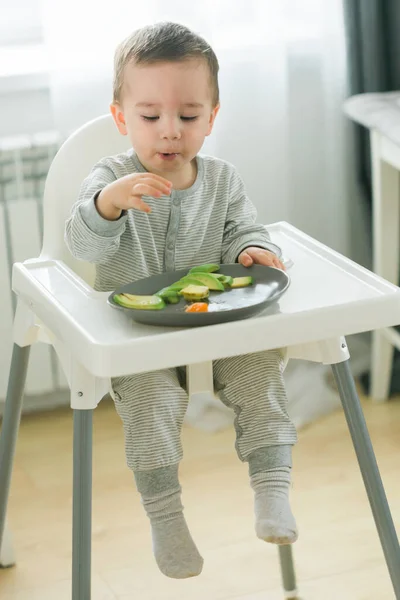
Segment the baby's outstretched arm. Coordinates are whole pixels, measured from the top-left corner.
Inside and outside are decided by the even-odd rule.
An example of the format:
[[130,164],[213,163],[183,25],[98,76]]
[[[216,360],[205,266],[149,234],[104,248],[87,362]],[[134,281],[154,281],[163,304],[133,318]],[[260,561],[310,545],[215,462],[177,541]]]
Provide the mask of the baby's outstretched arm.
[[84,181],[81,187],[78,200],[73,207],[65,227],[65,241],[73,256],[81,260],[97,263],[104,261],[112,257],[118,250],[121,236],[125,230],[128,209],[134,209],[149,213],[151,208],[141,199],[143,195],[158,197],[171,194],[171,183],[163,178],[151,173],[135,173],[117,178],[110,167],[100,161]]
[[[235,263],[247,248],[253,247],[253,251],[262,249],[269,252],[262,256],[260,261],[252,259],[255,262],[260,262],[260,264],[267,264],[264,259],[270,255],[275,256],[276,245],[271,243],[269,234],[265,226],[256,222],[257,216],[257,211],[247,195],[243,181],[236,171],[233,171],[229,193],[230,197],[229,205],[225,223],[222,250],[222,261],[225,263]],[[239,261],[246,266],[250,266],[251,263],[245,264],[246,260]]]

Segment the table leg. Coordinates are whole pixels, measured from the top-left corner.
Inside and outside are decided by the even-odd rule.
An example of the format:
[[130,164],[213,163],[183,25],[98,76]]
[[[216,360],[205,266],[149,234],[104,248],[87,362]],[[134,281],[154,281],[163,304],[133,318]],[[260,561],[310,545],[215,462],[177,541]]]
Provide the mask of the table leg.
[[388,568],[397,600],[400,600],[400,550],[399,543],[376,460],[373,448],[348,361],[332,365],[333,373],[338,387],[344,411],[362,475]]
[[[373,266],[374,272],[397,285],[399,280],[400,224],[400,174],[398,170],[382,160],[380,150],[382,139],[378,132],[372,131],[371,136],[373,199]],[[394,348],[390,340],[380,331],[374,331],[373,336],[372,361],[371,368],[371,396],[378,400],[385,400],[389,396]]]

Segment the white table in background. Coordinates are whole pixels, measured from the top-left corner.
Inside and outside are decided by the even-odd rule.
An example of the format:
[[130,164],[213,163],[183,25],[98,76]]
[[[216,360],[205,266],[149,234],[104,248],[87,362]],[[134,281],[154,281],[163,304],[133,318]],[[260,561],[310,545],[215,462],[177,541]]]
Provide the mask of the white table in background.
[[[400,91],[380,94],[363,94],[355,96],[346,101],[344,109],[348,117],[370,130],[373,192],[373,271],[396,285],[399,283],[400,223]],[[385,400],[389,397],[394,348],[400,349],[400,333],[391,327],[374,331],[371,364],[371,396],[377,400]]]

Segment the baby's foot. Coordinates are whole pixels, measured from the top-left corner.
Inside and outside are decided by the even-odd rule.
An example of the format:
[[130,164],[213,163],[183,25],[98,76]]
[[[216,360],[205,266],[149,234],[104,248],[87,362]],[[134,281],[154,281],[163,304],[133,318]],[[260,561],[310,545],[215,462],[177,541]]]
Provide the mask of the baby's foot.
[[183,508],[181,502],[181,493],[180,489],[172,490],[151,498],[141,498],[151,523],[153,550],[158,567],[163,574],[171,578],[183,579],[199,575],[202,571],[203,561],[192,538],[183,515]]
[[288,496],[290,481],[290,468],[286,467],[281,467],[262,472],[256,473],[251,478],[251,485],[255,493],[255,499],[256,533],[259,538],[267,542],[281,545],[290,544],[296,541],[298,536],[296,523],[290,507]]
[[201,573],[203,565],[203,559],[200,555],[196,546],[192,538],[182,512],[162,518],[158,518],[156,521],[151,520],[153,546],[153,550],[157,564],[161,572],[168,577],[180,579],[197,576]]
[[154,555],[158,566],[162,573],[168,577],[180,579],[192,577],[200,574],[203,566],[203,561],[191,536],[183,515],[183,507],[181,501],[181,489],[178,478],[178,464],[152,470],[135,472],[135,478],[138,490],[141,494],[143,504],[151,524]]

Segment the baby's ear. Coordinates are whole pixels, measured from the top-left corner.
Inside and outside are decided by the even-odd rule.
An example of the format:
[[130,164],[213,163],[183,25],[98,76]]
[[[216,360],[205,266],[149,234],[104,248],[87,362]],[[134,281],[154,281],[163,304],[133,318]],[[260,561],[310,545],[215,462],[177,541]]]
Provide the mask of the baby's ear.
[[128,133],[122,108],[119,103],[111,103],[110,108],[111,113],[118,129],[119,131],[122,135],[127,135]]
[[211,112],[209,122],[209,126],[206,136],[210,135],[212,131],[215,119],[218,113],[220,108],[220,104],[218,103]]

